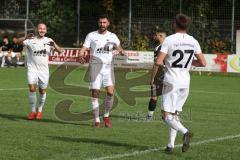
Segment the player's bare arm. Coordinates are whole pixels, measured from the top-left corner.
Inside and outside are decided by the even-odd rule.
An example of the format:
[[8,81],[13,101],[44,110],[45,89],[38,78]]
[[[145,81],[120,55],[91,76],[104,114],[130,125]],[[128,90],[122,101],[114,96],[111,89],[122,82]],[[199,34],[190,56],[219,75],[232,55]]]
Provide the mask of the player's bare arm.
[[86,62],[85,57],[86,59],[86,53],[88,49],[88,48],[83,46],[80,51],[79,57],[79,61],[82,65],[83,64]]
[[194,55],[196,56],[197,60],[193,60],[192,63],[193,66],[198,67],[205,67],[206,65],[206,61],[204,55],[202,53]]
[[27,39],[31,39],[35,36],[34,35],[33,33],[29,33],[29,34],[26,35],[28,36],[22,37],[17,39],[16,43],[19,44],[23,44],[23,41]]
[[49,42],[49,44],[47,44],[54,48],[54,50],[55,50],[60,53],[62,52],[62,48],[57,45],[54,41],[50,41],[52,42]]
[[161,52],[157,58],[153,66],[152,74],[151,78],[150,85],[153,85],[155,77],[159,69],[159,67],[162,67],[160,69],[163,70],[164,66],[164,60],[166,56],[166,54]]
[[123,56],[127,56],[127,54],[125,50],[124,51],[121,45],[120,45],[118,46],[117,46],[116,50],[117,50],[119,54]]

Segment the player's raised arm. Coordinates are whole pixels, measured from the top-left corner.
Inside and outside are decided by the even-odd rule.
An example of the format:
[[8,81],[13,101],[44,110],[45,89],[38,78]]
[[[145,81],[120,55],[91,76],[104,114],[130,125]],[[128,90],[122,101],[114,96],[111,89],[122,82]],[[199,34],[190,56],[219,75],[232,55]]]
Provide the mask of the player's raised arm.
[[160,68],[158,67],[162,67],[160,69],[162,69],[163,71],[164,65],[164,60],[166,56],[166,54],[162,52],[158,55],[158,56],[153,66],[151,79],[150,84],[151,85],[153,85],[154,80],[157,73],[159,69]]
[[55,49],[53,50],[55,50],[60,53],[62,52],[62,48],[60,47],[53,41],[53,40],[49,42],[49,45]]
[[201,53],[197,54],[195,54],[195,55],[197,59],[198,60],[193,60],[192,63],[193,66],[198,67],[205,67],[206,65],[206,61],[204,55]]
[[21,44],[22,45],[24,40],[28,39],[32,39],[34,36],[34,34],[33,33],[29,33],[27,36],[23,37],[17,39],[16,42],[17,44]]

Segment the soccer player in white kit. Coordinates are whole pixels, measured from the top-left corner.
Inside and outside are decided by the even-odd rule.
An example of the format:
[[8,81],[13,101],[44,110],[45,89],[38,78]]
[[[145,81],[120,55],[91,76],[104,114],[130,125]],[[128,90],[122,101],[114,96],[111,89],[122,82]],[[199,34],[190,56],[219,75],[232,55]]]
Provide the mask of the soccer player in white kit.
[[[46,90],[48,85],[49,77],[49,69],[48,65],[49,55],[52,49],[54,49],[58,52],[60,52],[63,50],[50,38],[44,36],[47,32],[47,28],[45,24],[43,23],[39,23],[37,27],[37,31],[38,35],[36,37],[32,34],[28,34],[27,37],[19,38],[16,43],[22,43],[27,49],[27,75],[29,90],[29,102],[31,106],[32,110],[29,114],[28,116],[28,120],[32,120],[35,119],[39,120],[42,119],[42,110],[46,100]],[[36,89],[37,85],[39,88],[39,92],[38,107],[37,109],[37,104]]]
[[[169,153],[173,152],[174,145],[176,136],[178,131],[183,134],[183,139],[182,152],[186,152],[189,148],[190,139],[193,135],[188,129],[184,127],[180,121],[178,116],[181,111],[184,104],[187,98],[189,93],[190,79],[189,70],[191,65],[202,67],[206,66],[206,61],[203,55],[198,41],[191,36],[187,34],[187,30],[191,22],[191,18],[183,14],[178,14],[175,19],[175,34],[168,36],[164,41],[162,45],[161,52],[158,57],[153,67],[153,71],[151,81],[152,84],[156,74],[159,67],[163,68],[165,63],[165,72],[163,82],[163,89],[161,105],[162,111],[162,118],[170,128],[169,137],[169,142],[165,150]],[[193,54],[197,59],[193,61]]]
[[109,116],[113,105],[114,97],[114,82],[113,61],[113,57],[115,53],[126,54],[120,45],[120,41],[117,36],[113,33],[107,30],[110,24],[109,19],[107,15],[101,15],[98,19],[98,26],[99,26],[98,30],[91,32],[87,35],[83,46],[80,51],[80,63],[84,63],[85,61],[84,59],[86,55],[86,51],[90,49],[90,63],[89,61],[90,69],[90,89],[92,93],[92,98],[91,102],[94,115],[95,119],[95,127],[100,129],[99,106],[99,99],[98,101],[101,86],[103,85],[107,93],[104,104],[105,108],[104,119],[105,127],[109,128],[112,126],[110,120]]

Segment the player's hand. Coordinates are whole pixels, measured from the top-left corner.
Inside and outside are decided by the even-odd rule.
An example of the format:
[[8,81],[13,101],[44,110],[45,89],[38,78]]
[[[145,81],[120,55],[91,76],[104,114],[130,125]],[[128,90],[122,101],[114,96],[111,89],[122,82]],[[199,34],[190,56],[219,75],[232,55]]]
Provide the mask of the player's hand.
[[52,41],[51,41],[46,44],[53,47],[55,46],[55,43]]
[[25,39],[32,39],[35,35],[33,33],[29,33],[26,37]]
[[127,56],[127,52],[124,50],[120,50],[119,54],[120,52],[120,55],[125,56]]
[[79,63],[83,64],[88,62],[88,58],[87,58],[89,54],[89,50],[82,51],[81,49],[79,56]]
[[85,57],[83,56],[79,56],[79,63],[83,64],[86,63]]

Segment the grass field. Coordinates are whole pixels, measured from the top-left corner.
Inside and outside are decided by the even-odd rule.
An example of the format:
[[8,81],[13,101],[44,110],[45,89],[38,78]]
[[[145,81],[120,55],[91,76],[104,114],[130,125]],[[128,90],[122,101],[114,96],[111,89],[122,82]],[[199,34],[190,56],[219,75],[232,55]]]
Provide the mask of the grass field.
[[[55,105],[64,98],[75,101],[70,109],[76,118],[79,112],[89,111],[90,107],[90,98],[86,96],[89,95],[87,83],[82,81],[86,70],[78,69],[70,73],[65,80],[65,84],[69,84],[83,89],[85,96],[79,95],[74,90],[72,94],[63,94],[48,88],[46,108],[44,108],[44,116],[42,121],[27,121],[26,117],[30,109],[28,102],[28,94],[26,76],[26,70],[23,68],[5,68],[0,70],[0,160],[78,160],[93,159],[97,160],[110,159],[133,160],[157,160],[161,159],[182,160],[238,160],[240,156],[239,148],[240,140],[240,75],[230,75],[214,74],[210,76],[204,74],[200,76],[196,74],[191,74],[191,85],[189,97],[184,107],[183,118],[184,124],[192,130],[195,134],[192,142],[192,148],[186,153],[182,153],[180,147],[182,135],[179,133],[176,142],[177,146],[173,155],[166,154],[161,150],[166,146],[168,135],[168,128],[160,119],[159,102],[155,116],[155,120],[147,123],[144,119],[147,112],[148,99],[146,92],[140,96],[135,92],[147,91],[148,85],[134,86],[138,85],[140,80],[136,79],[129,91],[124,87],[130,86],[117,78],[115,79],[119,85],[117,89],[118,101],[117,107],[112,111],[112,121],[113,127],[110,129],[103,127],[99,129],[93,128],[93,120],[81,121],[64,121],[56,115]],[[137,72],[131,72],[127,74],[128,80],[141,76],[148,73],[139,71]],[[136,98],[136,104],[132,103],[134,98]],[[56,68],[51,68],[52,73]]]

